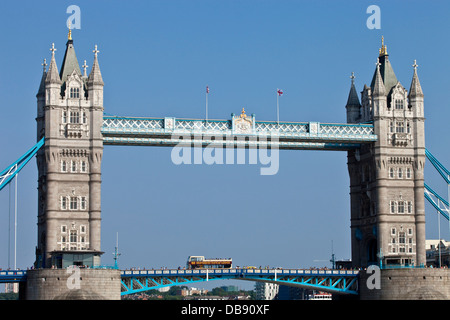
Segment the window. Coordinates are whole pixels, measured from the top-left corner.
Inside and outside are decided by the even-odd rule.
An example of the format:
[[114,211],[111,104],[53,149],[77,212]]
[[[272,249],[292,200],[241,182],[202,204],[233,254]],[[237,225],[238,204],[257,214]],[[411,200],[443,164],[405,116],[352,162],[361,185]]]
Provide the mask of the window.
[[71,111],[70,114],[70,123],[80,123],[80,115],[78,111]]
[[86,233],[86,226],[85,225],[81,225],[80,228],[80,232],[82,233]]
[[62,113],[62,123],[67,123],[67,113],[68,112],[64,111]]
[[64,225],[61,226],[61,231],[62,233],[66,233],[67,231],[67,227]]
[[86,112],[84,112],[82,113],[83,117],[82,120],[83,124],[86,124],[87,122],[87,117]]
[[87,204],[86,206],[87,200],[86,202],[86,197],[81,197],[80,205],[80,209],[82,210],[86,210]]
[[403,109],[404,107],[404,101],[401,99],[396,99],[395,102],[395,109]]
[[80,96],[80,88],[72,87],[70,89],[70,98],[79,98]]
[[399,232],[399,242],[400,244],[404,244],[406,243],[405,232]]
[[81,172],[86,172],[87,170],[87,168],[86,161],[82,160],[84,161],[81,161]]
[[75,243],[77,242],[77,231],[73,230],[71,230],[70,233],[70,242]]
[[[410,228],[408,230],[408,235],[412,236],[411,235],[413,234],[413,230],[414,229]],[[412,238],[411,240],[410,238],[411,242],[409,243],[412,243]]]
[[390,201],[390,212],[392,213],[396,213],[397,209],[397,203],[394,201]]
[[411,168],[406,168],[406,178],[409,179],[411,178]]
[[396,125],[396,133],[404,133],[404,123],[402,122],[397,122]]
[[62,160],[61,163],[61,172],[67,172],[67,165],[66,160]]
[[71,164],[71,172],[76,172],[77,170],[77,168],[76,161],[73,161],[72,159]]
[[391,234],[394,235],[396,234],[396,228],[391,228]]
[[402,168],[398,168],[398,178],[401,179],[403,178],[403,173]]
[[394,178],[395,176],[395,169],[391,167],[389,170],[389,176],[390,178]]
[[66,197],[62,196],[64,197],[61,197],[61,208],[62,210],[66,210],[67,208],[67,201]]
[[61,242],[65,243],[66,241],[66,236],[62,236],[61,238]]
[[391,121],[390,124],[390,132],[393,133],[395,132],[395,127],[394,122]]
[[398,212],[399,213],[403,213],[405,212],[404,201],[399,201],[398,204],[398,208],[397,206]]
[[407,128],[406,130],[408,134],[409,133],[411,132],[410,126],[410,124],[408,121],[406,127]]
[[77,210],[77,198],[75,197],[70,197],[70,209],[73,210]]
[[394,122],[391,121],[389,126],[390,128],[390,133],[394,133],[395,129]]
[[[407,213],[411,214],[412,212],[412,201],[408,201],[407,204]],[[410,230],[412,230],[411,228]]]

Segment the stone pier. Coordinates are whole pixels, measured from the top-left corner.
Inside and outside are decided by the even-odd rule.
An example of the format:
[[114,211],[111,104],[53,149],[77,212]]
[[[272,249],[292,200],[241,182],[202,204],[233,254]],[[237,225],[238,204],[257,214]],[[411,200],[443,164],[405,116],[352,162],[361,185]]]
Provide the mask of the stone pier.
[[360,281],[359,285],[360,291],[360,300],[446,300],[450,299],[450,269],[428,268],[414,268],[408,269],[404,269],[384,269],[380,270],[380,289],[370,289],[367,285],[368,278],[373,275],[363,271],[360,274]]
[[66,269],[36,269],[27,271],[27,281],[25,290],[25,296],[21,295],[21,299],[32,300],[121,300],[121,283],[120,270],[110,269],[86,269],[80,268],[74,269],[68,268]]

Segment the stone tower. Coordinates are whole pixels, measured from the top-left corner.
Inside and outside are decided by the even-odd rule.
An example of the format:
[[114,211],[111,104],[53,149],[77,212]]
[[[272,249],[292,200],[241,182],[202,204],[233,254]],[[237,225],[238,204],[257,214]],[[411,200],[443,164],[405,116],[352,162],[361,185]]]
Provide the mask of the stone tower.
[[353,76],[347,106],[347,123],[373,123],[375,132],[379,139],[371,145],[364,145],[358,150],[348,152],[348,167],[350,179],[351,221],[352,261],[355,267],[362,267],[372,264],[426,265],[425,248],[424,170],[425,158],[424,109],[423,94],[417,74],[417,66],[414,60],[414,70],[409,92],[398,81],[392,67],[383,40],[370,87],[366,85],[361,93],[361,103],[356,92]]
[[37,139],[45,138],[45,146],[37,153],[38,179],[38,240],[36,250],[36,267],[64,267],[70,265],[99,265],[101,250],[100,246],[101,184],[101,163],[103,151],[103,142],[101,131],[103,116],[103,82],[97,58],[97,45],[94,51],[94,59],[89,77],[86,73],[86,60],[81,72],[76,56],[70,29],[60,73],[55,60],[55,49],[53,43],[51,61],[47,72],[44,59],[44,70],[37,97]]

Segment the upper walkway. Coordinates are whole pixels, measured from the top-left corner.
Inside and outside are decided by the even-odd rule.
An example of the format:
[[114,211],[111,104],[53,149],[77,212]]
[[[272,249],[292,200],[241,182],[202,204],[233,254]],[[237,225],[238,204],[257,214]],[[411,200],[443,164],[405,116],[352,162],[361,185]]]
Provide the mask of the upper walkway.
[[378,137],[374,132],[373,124],[337,124],[313,122],[278,122],[256,121],[254,115],[248,116],[243,113],[239,116],[232,115],[232,120],[179,119],[173,117],[157,118],[145,118],[110,116],[104,116],[102,130],[104,145],[134,145],[157,146],[174,146],[182,144],[201,147],[210,146],[218,147],[257,148],[276,147],[280,149],[294,149],[299,150],[303,149],[318,150],[347,150],[360,148],[361,144],[377,141]]

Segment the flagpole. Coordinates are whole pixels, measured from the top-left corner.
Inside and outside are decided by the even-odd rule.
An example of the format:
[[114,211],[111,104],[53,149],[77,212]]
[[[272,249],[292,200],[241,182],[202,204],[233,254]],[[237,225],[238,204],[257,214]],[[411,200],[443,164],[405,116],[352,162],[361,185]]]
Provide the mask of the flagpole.
[[206,90],[206,94],[205,92],[206,98],[206,122],[208,119],[208,93],[209,89],[207,85]]
[[279,92],[278,94],[279,89],[277,87],[277,93],[276,91],[277,99],[277,123],[279,126]]

